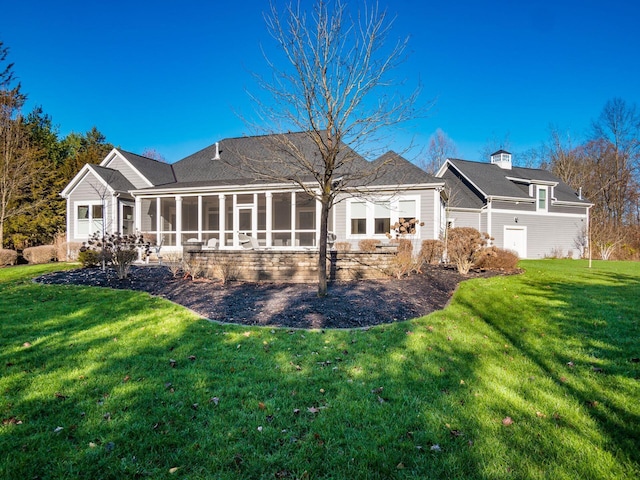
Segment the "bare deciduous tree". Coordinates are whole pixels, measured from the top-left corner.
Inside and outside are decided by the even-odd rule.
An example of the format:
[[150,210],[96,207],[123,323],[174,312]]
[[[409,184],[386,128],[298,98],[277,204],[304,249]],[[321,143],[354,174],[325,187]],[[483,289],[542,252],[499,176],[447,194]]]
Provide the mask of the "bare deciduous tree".
[[375,162],[362,169],[362,157],[354,152],[384,141],[383,132],[419,115],[423,109],[417,105],[418,87],[407,96],[394,91],[395,82],[391,74],[406,58],[407,39],[389,41],[393,20],[375,4],[365,4],[355,17],[349,15],[349,8],[340,0],[318,0],[308,12],[301,2],[287,4],[281,12],[273,2],[265,18],[268,31],[277,44],[279,53],[284,57],[282,62],[277,62],[265,54],[273,76],[267,78],[256,74],[257,82],[267,95],[268,101],[252,96],[258,109],[259,123],[258,131],[272,134],[294,130],[302,133],[313,147],[312,151],[304,150],[287,135],[274,135],[274,148],[287,157],[286,167],[268,159],[250,158],[242,165],[260,178],[295,183],[321,204],[318,268],[318,296],[325,296],[327,291],[327,236],[329,212],[339,194],[357,185],[363,185],[380,175],[385,162]]
[[447,158],[451,158],[457,156],[457,148],[455,142],[442,130],[438,128],[435,133],[431,136],[425,158],[420,161],[419,166],[428,173],[432,175],[436,173],[446,160]]

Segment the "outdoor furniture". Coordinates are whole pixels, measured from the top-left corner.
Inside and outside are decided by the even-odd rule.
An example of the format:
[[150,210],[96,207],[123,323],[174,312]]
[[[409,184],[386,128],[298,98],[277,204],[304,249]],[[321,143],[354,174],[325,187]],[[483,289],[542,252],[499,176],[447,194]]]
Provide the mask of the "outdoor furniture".
[[244,249],[251,250],[261,249],[258,240],[254,237],[239,232],[238,237],[239,242]]
[[328,232],[327,235],[327,248],[328,246],[329,250],[333,250],[334,249],[334,245],[337,239],[337,235],[333,232]]
[[207,241],[207,242],[202,248],[202,250],[218,250],[219,244],[217,243],[219,243],[217,238],[212,238]]

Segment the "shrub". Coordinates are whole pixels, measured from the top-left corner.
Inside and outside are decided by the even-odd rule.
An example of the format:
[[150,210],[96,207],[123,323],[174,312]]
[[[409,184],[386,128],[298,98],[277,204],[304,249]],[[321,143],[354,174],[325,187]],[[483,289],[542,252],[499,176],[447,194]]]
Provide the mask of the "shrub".
[[371,253],[376,251],[376,246],[380,244],[380,240],[374,239],[364,239],[359,241],[358,246],[360,251],[368,253]]
[[194,255],[187,255],[183,260],[182,265],[182,269],[184,273],[185,277],[191,277],[192,280],[202,276],[206,272],[207,268],[206,262],[199,258]]
[[419,272],[422,265],[422,260],[419,256],[414,258],[413,253],[413,243],[408,239],[401,238],[396,242],[398,246],[397,251],[391,264],[390,271],[391,275],[397,278],[400,278],[413,272]]
[[518,255],[511,251],[502,249],[493,246],[491,247],[485,248],[479,251],[476,257],[475,266],[478,268],[493,270],[515,270],[519,259]]
[[439,240],[424,240],[421,245],[421,248],[419,254],[420,258],[425,262],[431,264],[438,264],[440,261],[444,252],[444,243]]
[[349,242],[336,242],[335,244],[335,248],[337,252],[341,253],[345,253],[350,251],[351,249],[351,243]]
[[54,245],[43,245],[39,246],[27,248],[23,250],[23,257],[31,264],[41,264],[48,263],[56,259],[56,249]]
[[174,252],[170,252],[163,256],[166,264],[173,276],[173,277],[177,277],[180,272],[181,272],[183,267],[182,256],[180,253]]
[[100,253],[101,260],[112,265],[115,269],[119,279],[127,278],[132,263],[140,256],[145,257],[150,254],[150,244],[146,242],[142,235],[122,235],[119,233],[109,234],[103,238],[97,233],[90,238],[88,242],[84,243],[80,251],[92,250]]
[[65,255],[64,257],[60,257],[60,252],[58,252],[58,261],[74,261],[78,260],[80,251],[82,244],[81,242],[64,242],[62,249]]
[[86,250],[80,250],[78,254],[78,260],[81,264],[83,268],[92,268],[96,267],[102,263],[101,259],[102,257],[100,252],[84,249]]
[[489,235],[485,233],[481,233],[476,229],[469,227],[459,227],[448,230],[447,254],[449,261],[456,265],[457,269],[460,274],[466,275],[474,264],[479,251],[486,245],[488,239],[490,239]]
[[213,268],[214,274],[222,283],[226,285],[230,281],[237,280],[239,273],[238,266],[230,260],[226,259],[217,262]]
[[15,265],[17,262],[18,255],[15,250],[5,249],[0,249],[0,266],[11,265]]

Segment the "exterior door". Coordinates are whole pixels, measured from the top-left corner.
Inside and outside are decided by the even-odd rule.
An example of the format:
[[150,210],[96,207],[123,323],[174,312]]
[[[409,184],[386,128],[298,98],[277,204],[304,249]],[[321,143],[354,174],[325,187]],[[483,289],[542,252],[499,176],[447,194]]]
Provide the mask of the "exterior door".
[[134,234],[134,209],[133,205],[121,204],[121,227],[120,232],[124,235]]
[[504,249],[516,252],[521,259],[527,258],[526,237],[526,227],[509,227],[505,226],[504,231]]
[[253,207],[237,207],[238,223],[238,228],[239,232],[249,235],[252,235],[253,231]]

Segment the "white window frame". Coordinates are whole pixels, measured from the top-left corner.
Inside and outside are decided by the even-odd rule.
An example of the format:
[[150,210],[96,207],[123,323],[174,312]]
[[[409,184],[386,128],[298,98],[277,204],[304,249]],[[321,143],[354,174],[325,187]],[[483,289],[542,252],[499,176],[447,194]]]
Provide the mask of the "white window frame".
[[[102,221],[103,223],[101,229],[106,232],[106,223],[105,225],[107,208],[106,202],[99,200],[95,200],[91,201],[78,201],[74,202],[74,208],[73,212],[74,222],[74,239],[79,240],[88,240],[95,232],[94,228],[93,209],[94,206],[98,205],[102,207]],[[81,206],[85,206],[89,207],[88,216],[88,220],[89,230],[86,236],[79,234],[79,227],[78,208]]]
[[[363,198],[356,198],[348,199],[346,203],[346,237],[349,239],[361,239],[368,238],[387,239],[387,234],[375,234],[375,204],[388,203],[390,211],[390,225],[393,225],[399,221],[399,205],[401,201],[415,201],[415,217],[420,223],[425,221],[421,219],[421,195],[401,195],[393,197],[382,196],[371,201]],[[366,211],[366,234],[353,234],[351,230],[351,207],[352,203],[365,203]],[[416,225],[416,233],[411,235],[404,235],[408,238],[419,238],[420,234],[420,224]]]
[[[547,186],[537,185],[536,188],[536,212],[548,212],[550,192],[550,190]],[[545,192],[545,203],[544,208],[540,208],[540,194],[541,190]]]

